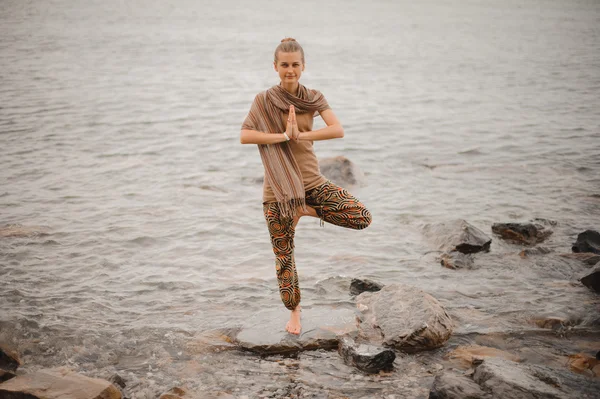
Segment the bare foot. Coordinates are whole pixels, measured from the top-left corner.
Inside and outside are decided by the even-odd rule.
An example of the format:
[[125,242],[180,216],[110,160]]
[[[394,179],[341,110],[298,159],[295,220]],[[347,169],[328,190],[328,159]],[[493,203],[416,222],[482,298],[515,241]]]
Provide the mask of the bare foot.
[[297,225],[301,217],[306,216],[318,217],[318,215],[316,211],[313,207],[306,205],[306,208],[308,212],[303,212],[302,208],[298,207],[297,212],[293,219],[293,227],[295,228]]
[[287,331],[292,334],[299,335],[301,330],[300,315],[301,310],[300,306],[298,306],[292,311],[291,312],[290,319],[286,325],[286,331]]

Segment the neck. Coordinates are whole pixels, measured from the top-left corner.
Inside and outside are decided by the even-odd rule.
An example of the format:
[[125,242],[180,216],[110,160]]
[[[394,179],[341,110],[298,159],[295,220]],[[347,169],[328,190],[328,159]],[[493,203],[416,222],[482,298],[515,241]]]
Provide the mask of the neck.
[[298,81],[292,84],[286,84],[282,82],[280,84],[285,90],[294,95],[296,95],[298,91],[299,85]]

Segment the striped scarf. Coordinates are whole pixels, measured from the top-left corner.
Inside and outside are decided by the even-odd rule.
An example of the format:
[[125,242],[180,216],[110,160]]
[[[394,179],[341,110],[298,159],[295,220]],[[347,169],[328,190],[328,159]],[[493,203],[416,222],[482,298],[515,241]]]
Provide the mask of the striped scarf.
[[[290,105],[294,105],[297,114],[309,112],[317,113],[330,107],[321,92],[314,90],[309,90],[300,83],[297,95],[290,94],[280,85],[276,85],[256,96],[248,115],[248,126],[255,130],[268,133],[282,133],[286,131],[286,127],[283,122],[282,113],[289,112]],[[305,193],[301,172],[291,150],[289,141],[267,145],[258,145],[261,157],[265,170],[265,179],[272,189],[283,217],[292,217],[296,215],[298,206],[306,212]]]

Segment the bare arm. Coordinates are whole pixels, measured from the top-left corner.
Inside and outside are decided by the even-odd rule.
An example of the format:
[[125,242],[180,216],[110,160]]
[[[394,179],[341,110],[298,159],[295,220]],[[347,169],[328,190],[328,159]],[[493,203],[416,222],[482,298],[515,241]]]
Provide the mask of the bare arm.
[[240,135],[240,140],[241,144],[272,144],[279,143],[283,142],[287,140],[283,133],[277,133],[277,134],[261,132],[260,131],[252,130],[242,129]]
[[335,114],[332,109],[328,109],[320,113],[321,116],[327,125],[327,127],[320,129],[308,132],[300,132],[297,140],[309,140],[314,141],[325,140],[344,137],[344,130],[341,124],[337,118]]
[[254,130],[242,129],[240,135],[240,140],[241,144],[271,144],[280,143],[295,138],[294,132],[295,116],[295,110],[293,104],[290,107],[290,117],[287,122],[294,122],[287,124],[285,133],[267,133]]

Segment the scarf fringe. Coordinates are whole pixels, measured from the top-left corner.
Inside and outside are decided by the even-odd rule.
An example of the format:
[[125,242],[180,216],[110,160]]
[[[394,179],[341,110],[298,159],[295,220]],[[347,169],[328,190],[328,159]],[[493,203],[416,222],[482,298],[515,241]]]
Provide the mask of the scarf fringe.
[[277,202],[280,212],[281,218],[292,218],[296,216],[298,212],[298,208],[307,213],[308,211],[306,207],[306,202],[304,198],[295,198],[288,201]]

